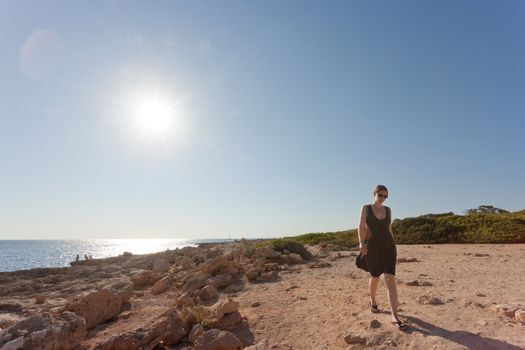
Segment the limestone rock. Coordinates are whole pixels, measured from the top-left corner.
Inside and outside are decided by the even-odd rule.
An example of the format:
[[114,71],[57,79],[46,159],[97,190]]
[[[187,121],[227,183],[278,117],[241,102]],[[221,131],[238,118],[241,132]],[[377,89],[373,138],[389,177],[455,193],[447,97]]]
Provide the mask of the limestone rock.
[[207,279],[206,284],[208,284],[218,288],[228,286],[233,281],[233,277],[229,273],[225,273]]
[[256,248],[254,256],[272,260],[278,259],[281,257],[282,253],[278,251],[273,250],[271,247],[267,246],[268,247],[262,247]]
[[381,327],[381,323],[377,320],[375,319],[370,322],[370,328],[377,329],[375,328],[379,328]]
[[158,273],[165,273],[169,271],[171,265],[170,264],[166,259],[159,258],[154,261],[153,268],[153,272]]
[[132,275],[131,280],[133,284],[135,289],[137,289],[149,286],[154,284],[158,279],[157,275],[151,270],[141,270]]
[[195,291],[187,291],[181,295],[177,298],[176,303],[178,305],[190,305],[194,303],[194,298],[193,300],[194,292]]
[[60,349],[71,349],[77,347],[85,337],[87,333],[85,319],[74,313],[66,311],[56,317],[48,313],[43,313],[38,315],[34,315],[18,322],[7,329],[2,331],[3,335],[0,339],[0,347],[2,350],[9,349],[26,349],[37,350]]
[[234,312],[238,311],[239,307],[239,303],[230,298],[229,298],[219,301],[215,306],[214,304],[213,310],[217,320],[221,320],[221,319],[225,314]]
[[346,335],[344,339],[346,343],[351,344],[360,344],[365,345],[367,341],[367,338],[363,336],[357,335],[349,334],[347,335]]
[[199,289],[206,285],[206,282],[207,278],[199,273],[195,273],[197,274],[190,275],[186,280],[185,284],[183,288],[185,290],[194,290]]
[[200,324],[195,324],[192,328],[188,336],[188,340],[189,342],[194,343],[199,336],[203,335],[205,331],[204,330],[203,326]]
[[35,298],[35,303],[37,304],[41,304],[45,303],[46,299],[47,301],[47,296],[43,295],[36,295]]
[[519,309],[515,311],[514,316],[516,320],[517,321],[523,325],[525,325],[525,309]]
[[255,268],[247,270],[245,274],[247,279],[250,281],[254,280],[261,274],[262,270],[261,268]]
[[122,295],[119,293],[115,293],[105,289],[99,290],[82,296],[78,299],[70,302],[66,305],[66,310],[71,311],[85,318],[86,326],[88,330],[98,324],[109,320],[118,314],[122,305]]
[[304,261],[301,255],[295,253],[291,253],[288,255],[290,263],[299,264],[304,263]]
[[200,290],[199,295],[202,300],[211,300],[216,299],[219,295],[219,294],[216,288],[212,285],[207,285]]
[[419,304],[434,305],[440,305],[445,303],[440,299],[440,298],[432,296],[433,295],[423,295],[418,298],[417,301]]
[[164,292],[172,286],[173,280],[172,276],[168,275],[155,283],[152,288],[151,291],[152,294],[156,295],[160,294]]
[[303,260],[309,260],[313,258],[312,254],[307,250],[303,244],[297,241],[292,240],[288,240],[284,242],[281,244],[282,248],[287,250],[293,253],[300,255]]
[[515,316],[515,312],[517,309],[517,307],[513,307],[513,306],[505,304],[499,304],[492,306],[492,310],[496,312],[496,314],[506,317],[513,317]]
[[308,268],[325,268],[333,266],[328,262],[319,262],[317,263],[310,264],[309,263]]
[[278,263],[266,263],[264,266],[264,268],[266,272],[273,271],[278,271]]
[[194,350],[237,350],[242,349],[242,344],[235,334],[228,331],[221,331],[217,329],[212,329],[205,332],[198,338],[194,344]]

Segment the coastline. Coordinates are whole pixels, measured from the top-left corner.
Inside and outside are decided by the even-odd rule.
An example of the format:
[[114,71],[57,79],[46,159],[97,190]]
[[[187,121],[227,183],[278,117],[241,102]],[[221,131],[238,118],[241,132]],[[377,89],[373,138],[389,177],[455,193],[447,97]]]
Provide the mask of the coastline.
[[40,349],[39,337],[58,346],[77,350],[126,348],[175,349],[204,349],[215,342],[230,341],[233,348],[270,349],[425,348],[456,349],[473,346],[515,350],[525,348],[520,309],[525,313],[524,280],[511,280],[500,270],[505,270],[510,275],[518,273],[525,262],[525,244],[484,244],[398,245],[397,277],[401,304],[401,317],[409,326],[409,333],[402,333],[390,326],[385,286],[379,288],[378,302],[384,313],[373,316],[367,308],[367,274],[355,267],[356,250],[343,250],[336,246],[292,244],[282,252],[265,247],[254,249],[251,257],[245,254],[258,239],[223,243],[211,243],[148,254],[120,256],[90,260],[76,266],[61,268],[40,268],[0,273],[0,348],[18,344],[23,348]]

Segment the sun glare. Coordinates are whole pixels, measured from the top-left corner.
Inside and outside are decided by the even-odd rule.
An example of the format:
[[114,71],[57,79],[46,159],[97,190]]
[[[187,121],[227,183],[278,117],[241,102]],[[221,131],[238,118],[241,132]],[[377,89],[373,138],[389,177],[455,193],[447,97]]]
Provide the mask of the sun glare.
[[157,97],[146,97],[139,101],[136,106],[134,115],[135,127],[143,136],[150,137],[163,137],[170,133],[176,126],[176,112],[173,105],[172,105],[167,101]]

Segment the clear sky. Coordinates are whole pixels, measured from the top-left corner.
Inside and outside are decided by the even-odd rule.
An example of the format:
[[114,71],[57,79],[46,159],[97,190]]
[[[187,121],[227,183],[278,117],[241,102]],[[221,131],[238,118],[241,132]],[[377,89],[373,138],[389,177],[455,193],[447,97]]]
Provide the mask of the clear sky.
[[0,0],[0,238],[215,238],[268,237],[356,228],[361,205],[372,202],[374,185],[383,184],[389,188],[388,204],[395,218],[469,209],[485,203],[512,211],[524,209],[525,149],[525,1],[138,1],[40,1]]

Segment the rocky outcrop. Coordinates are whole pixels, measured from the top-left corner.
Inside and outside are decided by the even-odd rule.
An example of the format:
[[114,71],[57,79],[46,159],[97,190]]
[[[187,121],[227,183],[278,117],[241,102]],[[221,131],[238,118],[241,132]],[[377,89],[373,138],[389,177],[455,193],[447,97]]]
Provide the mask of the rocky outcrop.
[[154,284],[158,279],[157,274],[154,272],[150,270],[140,270],[135,272],[134,272],[131,278],[131,280],[135,289],[139,289],[142,288],[147,287]]
[[71,312],[66,311],[57,316],[53,316],[49,313],[43,313],[38,315],[34,315],[23,320],[0,332],[0,348],[7,350],[9,349],[34,350],[72,349],[78,346],[85,337],[87,332],[85,319]]
[[160,294],[164,292],[170,288],[173,282],[173,276],[169,275],[165,277],[156,282],[151,289],[151,294],[156,295]]
[[131,291],[133,287],[132,281],[117,281],[99,290],[83,294],[71,301],[66,305],[66,309],[83,317],[85,321],[88,330],[100,323],[110,320],[118,314],[122,306],[122,304],[128,302],[131,295]]
[[221,331],[216,329],[212,329],[205,332],[199,337],[195,340],[194,347],[195,350],[235,350],[242,349],[242,344],[238,337],[234,334],[228,331]]
[[302,243],[295,241],[291,240],[287,240],[281,244],[282,249],[293,253],[295,253],[301,256],[303,260],[310,260],[314,257],[312,255],[306,248]]

